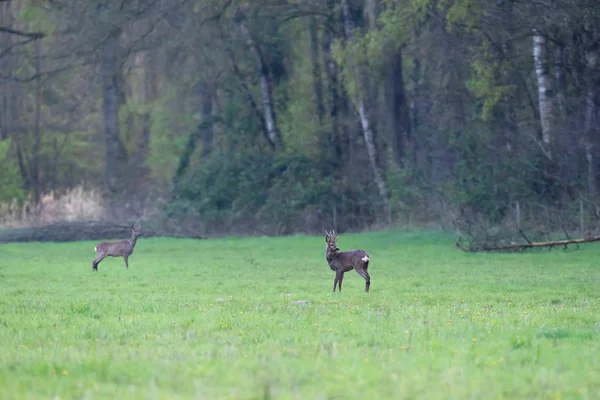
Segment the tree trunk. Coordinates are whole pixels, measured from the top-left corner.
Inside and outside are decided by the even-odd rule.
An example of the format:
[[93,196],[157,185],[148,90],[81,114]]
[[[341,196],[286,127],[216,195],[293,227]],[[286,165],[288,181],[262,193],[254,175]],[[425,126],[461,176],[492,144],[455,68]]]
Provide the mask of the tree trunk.
[[176,194],[179,189],[179,184],[186,173],[192,156],[196,150],[198,141],[201,145],[200,154],[202,158],[206,158],[212,153],[214,145],[214,136],[215,130],[219,128],[220,117],[218,113],[218,105],[216,101],[216,94],[215,89],[209,84],[204,82],[198,85],[198,94],[200,98],[200,109],[201,117],[200,122],[196,128],[189,134],[187,143],[180,156],[178,165],[173,180],[173,190]]
[[[131,121],[130,128],[135,135],[135,146],[134,150],[129,158],[128,168],[128,172],[125,177],[130,188],[138,188],[144,186],[149,178],[150,170],[146,164],[150,152],[152,120],[151,117],[151,109],[152,103],[156,97],[157,90],[156,86],[157,62],[152,52],[144,50],[139,52],[135,55],[134,62],[135,67],[132,76],[127,85],[127,94],[135,104],[141,105],[141,111],[128,113]],[[119,101],[124,102],[125,96]]]
[[[210,89],[208,83],[203,83],[199,86],[200,108],[200,115],[201,121],[206,121],[213,118],[213,105],[214,101],[213,90]],[[206,126],[200,133],[201,149],[200,154],[202,158],[206,158],[213,152],[213,139],[214,141],[213,123]]]
[[402,166],[411,140],[410,112],[406,99],[403,76],[402,59],[402,54],[401,49],[397,49],[391,48],[391,43],[388,43],[388,51],[386,57],[386,74],[384,82],[384,91],[386,102],[388,118],[390,122],[391,132],[392,153],[394,161],[397,166]]
[[35,39],[35,69],[36,73],[35,88],[35,106],[34,129],[34,140],[33,149],[31,157],[31,176],[35,203],[39,202],[42,193],[40,178],[40,163],[41,141],[41,74],[41,47],[40,39]]
[[[25,144],[27,140],[27,134],[28,130],[23,127],[23,121],[28,120],[22,117],[24,108],[23,99],[26,97],[24,91],[26,86],[14,81],[0,79],[0,139],[12,139],[12,148],[14,148],[24,191],[28,192],[32,189],[29,165],[29,161],[26,156]],[[7,51],[18,42],[11,34],[2,34],[3,46],[0,51],[6,51],[0,59],[0,69],[2,75],[11,76],[15,74],[20,62],[21,52]],[[14,3],[8,2],[0,2],[0,16],[2,25],[11,28],[15,28],[17,24],[15,21],[12,7]],[[13,11],[19,13],[18,7]]]
[[265,59],[261,49],[254,39],[246,23],[245,17],[240,9],[237,9],[235,18],[238,26],[246,42],[248,48],[251,53],[254,60],[256,70],[259,76],[259,81],[264,117],[264,126],[266,130],[266,136],[271,146],[276,149],[280,149],[283,147],[280,132],[278,128],[272,88],[272,84],[268,65]]
[[556,45],[554,57],[555,57],[555,67],[556,91],[555,95],[557,107],[557,119],[562,123],[565,117],[566,111],[566,104],[565,93],[567,82],[566,84],[566,79],[564,57],[564,46]]
[[594,100],[595,96],[596,82],[595,71],[597,63],[597,55],[595,51],[589,51],[586,56],[587,66],[587,87],[585,103],[584,139],[583,141],[587,165],[587,180],[588,192],[590,196],[594,196],[598,193],[597,184],[597,161],[595,156],[597,143],[596,134],[596,105]]
[[223,125],[220,120],[221,110],[219,100],[219,93],[216,87],[212,97],[212,105],[211,109],[212,111],[212,122],[213,120],[212,129],[212,143],[213,149],[219,149],[222,137],[223,137]]
[[108,188],[113,192],[117,192],[123,190],[126,186],[126,182],[124,182],[124,173],[126,169],[128,156],[126,149],[121,139],[119,129],[119,110],[121,103],[121,85],[119,60],[120,48],[119,40],[120,30],[113,30],[105,40],[101,47],[100,62],[100,71],[102,82],[103,108],[104,134],[106,147],[105,152],[105,178]]
[[339,71],[332,52],[332,44],[334,39],[336,24],[338,20],[335,16],[335,1],[328,0],[327,4],[329,12],[326,25],[323,33],[322,50],[327,86],[327,104],[329,111],[330,126],[327,147],[333,149],[333,153],[336,162],[341,161],[344,153],[342,149],[340,125],[340,103],[339,80]]
[[247,101],[255,114],[261,125],[266,140],[273,148],[273,145],[269,137],[267,127],[264,116],[259,107],[253,96],[251,89],[246,82],[244,77],[238,65],[234,54],[231,49],[227,48],[226,51],[231,63],[232,70],[240,85],[243,93]]
[[[0,140],[8,139],[10,135],[10,128],[12,123],[11,119],[13,116],[11,115],[12,91],[14,83],[8,81],[0,80]],[[10,2],[0,2],[0,24],[10,28],[13,24],[13,18]],[[7,51],[0,59],[0,71],[8,76],[12,76],[12,53]],[[12,35],[3,35],[3,44],[0,48],[0,52],[10,49],[13,44]]]
[[410,98],[410,124],[413,137],[413,150],[415,153],[415,163],[416,167],[424,172],[427,176],[431,175],[431,155],[432,153],[429,138],[421,133],[421,116],[424,110],[422,110],[424,102],[425,91],[423,89],[423,76],[420,59],[416,57],[413,57],[411,79],[413,89]]
[[320,125],[322,125],[324,120],[323,82],[322,83],[319,47],[319,39],[317,21],[315,16],[310,17],[309,27],[311,51],[312,73],[314,93],[316,105],[316,111],[318,119]]
[[142,94],[142,102],[144,109],[142,113],[141,130],[138,140],[138,146],[136,150],[138,168],[144,166],[150,153],[151,131],[151,106],[156,96],[156,76],[157,72],[156,67],[156,63],[152,54],[148,51],[141,52],[142,78],[141,82]]
[[[356,101],[367,152],[375,182],[384,205],[386,223],[390,226],[392,221],[391,208],[389,201],[389,193],[386,181],[383,173],[378,164],[378,154],[373,131],[371,125],[362,93],[362,89],[361,74],[358,66],[351,55],[349,60],[356,86]],[[344,27],[347,42],[351,40],[353,28],[353,22],[351,18],[348,0],[342,0]]]
[[[509,67],[510,63],[505,61],[514,59],[512,42],[511,41],[515,33],[514,24],[514,12],[512,0],[506,1],[502,0],[499,5],[502,11],[502,24],[504,28],[501,33],[502,46],[502,52],[497,61],[506,65],[502,69],[502,84],[507,86],[512,84],[514,80],[514,71]],[[508,156],[512,153],[515,134],[515,118],[514,101],[511,94],[505,94],[503,99],[504,103],[504,124],[503,131],[504,135],[502,144]]]
[[26,162],[24,158],[22,149],[20,144],[18,140],[16,143],[16,152],[18,164],[21,176],[25,190],[29,190],[31,188],[29,174],[27,170]]
[[545,37],[535,30],[533,36],[533,55],[535,66],[535,70],[537,78],[538,92],[539,110],[542,134],[542,141],[546,148],[547,155],[551,155],[550,148],[554,139],[554,121],[552,97],[552,84],[549,69],[546,47],[546,42]]

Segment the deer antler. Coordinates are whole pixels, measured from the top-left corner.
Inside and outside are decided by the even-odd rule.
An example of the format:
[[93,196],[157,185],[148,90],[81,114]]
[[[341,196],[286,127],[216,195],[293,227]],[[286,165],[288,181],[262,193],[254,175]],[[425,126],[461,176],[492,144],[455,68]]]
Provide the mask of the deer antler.
[[329,241],[333,241],[337,240],[338,235],[336,234],[334,230],[330,231],[332,232],[325,231],[326,235],[326,240]]

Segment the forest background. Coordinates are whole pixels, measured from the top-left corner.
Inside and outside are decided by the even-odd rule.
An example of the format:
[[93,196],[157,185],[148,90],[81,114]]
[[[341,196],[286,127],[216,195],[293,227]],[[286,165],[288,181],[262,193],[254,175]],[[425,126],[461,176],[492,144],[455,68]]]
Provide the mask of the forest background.
[[600,6],[593,0],[161,0],[0,0],[0,228],[31,226],[65,220],[147,220],[152,226],[186,235],[322,233],[324,229],[357,230],[396,226],[431,226],[451,229],[458,221],[485,226],[575,232],[594,229],[599,214],[600,142],[598,119],[600,108]]

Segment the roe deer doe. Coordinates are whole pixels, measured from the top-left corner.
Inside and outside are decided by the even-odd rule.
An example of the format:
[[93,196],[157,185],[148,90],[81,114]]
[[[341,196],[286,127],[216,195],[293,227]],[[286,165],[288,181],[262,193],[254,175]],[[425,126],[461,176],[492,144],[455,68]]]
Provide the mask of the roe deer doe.
[[130,239],[123,240],[115,242],[102,242],[97,245],[94,250],[96,251],[97,256],[92,264],[94,272],[98,270],[98,265],[106,256],[117,257],[123,257],[128,270],[128,258],[132,253],[138,237],[141,233],[141,225],[137,226],[133,225],[132,230],[132,235]]
[[356,250],[341,252],[337,246],[337,239],[338,237],[333,230],[331,233],[326,232],[326,259],[331,269],[336,272],[333,289],[334,293],[339,282],[339,291],[341,292],[344,273],[353,269],[366,280],[365,292],[369,292],[370,282],[370,277],[368,273],[369,256],[364,250]]

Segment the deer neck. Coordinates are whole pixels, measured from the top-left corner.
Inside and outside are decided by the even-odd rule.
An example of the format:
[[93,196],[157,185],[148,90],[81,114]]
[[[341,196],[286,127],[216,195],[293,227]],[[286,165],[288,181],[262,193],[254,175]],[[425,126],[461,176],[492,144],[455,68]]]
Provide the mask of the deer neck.
[[331,263],[339,252],[334,252],[326,251],[326,259],[328,263]]
[[132,236],[131,239],[128,240],[129,244],[129,250],[130,254],[132,252],[137,240],[137,236]]

